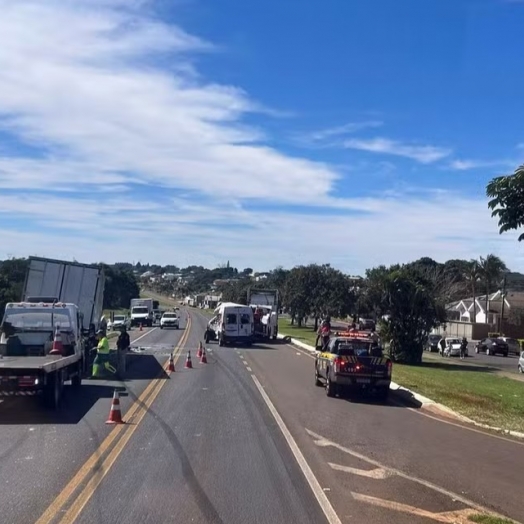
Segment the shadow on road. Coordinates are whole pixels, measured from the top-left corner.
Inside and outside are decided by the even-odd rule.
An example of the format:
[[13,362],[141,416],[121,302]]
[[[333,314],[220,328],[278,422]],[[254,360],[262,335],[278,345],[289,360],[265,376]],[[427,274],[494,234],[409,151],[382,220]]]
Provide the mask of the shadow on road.
[[140,380],[167,379],[169,378],[162,365],[154,354],[141,354],[131,353],[127,355],[126,373],[124,377],[126,381]]
[[423,405],[416,400],[409,392],[403,392],[391,390],[388,399],[384,400],[379,398],[373,391],[357,391],[339,394],[339,398],[353,404],[361,404],[404,408],[411,407],[419,408]]
[[85,383],[78,390],[66,385],[64,389],[61,407],[56,411],[43,407],[41,395],[26,396],[0,397],[0,425],[47,424],[77,424],[92,408],[99,399],[112,399],[115,389],[119,390],[121,397],[126,395],[125,389],[118,386],[101,385]]

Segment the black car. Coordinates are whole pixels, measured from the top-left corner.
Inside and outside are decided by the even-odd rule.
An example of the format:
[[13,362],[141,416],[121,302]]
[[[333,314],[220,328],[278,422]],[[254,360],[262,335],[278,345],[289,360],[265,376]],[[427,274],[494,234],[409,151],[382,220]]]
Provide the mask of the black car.
[[430,352],[439,352],[439,342],[442,338],[441,335],[437,334],[430,334],[426,345],[426,350]]
[[509,351],[509,347],[507,343],[503,340],[499,338],[486,338],[478,342],[475,348],[476,353],[484,352],[488,355],[493,355],[500,354],[507,358]]

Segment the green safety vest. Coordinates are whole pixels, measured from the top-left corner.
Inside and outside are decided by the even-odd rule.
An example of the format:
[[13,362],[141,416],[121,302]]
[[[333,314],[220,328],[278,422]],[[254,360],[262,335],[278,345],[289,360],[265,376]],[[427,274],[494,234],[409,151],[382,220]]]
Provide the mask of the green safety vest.
[[108,337],[103,337],[99,342],[97,348],[97,353],[100,354],[109,354],[110,352],[109,342],[107,338]]

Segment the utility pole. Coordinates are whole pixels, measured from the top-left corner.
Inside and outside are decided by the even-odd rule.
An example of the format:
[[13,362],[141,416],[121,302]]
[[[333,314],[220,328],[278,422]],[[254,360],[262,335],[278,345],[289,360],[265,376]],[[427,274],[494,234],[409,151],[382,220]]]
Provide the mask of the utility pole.
[[501,315],[499,321],[499,330],[498,328],[499,334],[503,335],[502,334],[501,331],[502,331],[505,306],[506,288],[506,276],[504,276],[502,283],[502,291],[501,295],[502,299],[501,310]]

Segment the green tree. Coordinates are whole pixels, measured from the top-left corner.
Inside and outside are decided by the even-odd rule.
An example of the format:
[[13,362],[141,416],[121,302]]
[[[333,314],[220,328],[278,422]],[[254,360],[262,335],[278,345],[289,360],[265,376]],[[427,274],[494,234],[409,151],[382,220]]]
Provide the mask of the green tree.
[[112,266],[101,264],[104,269],[105,275],[104,304],[104,309],[121,309],[129,307],[131,299],[139,297],[140,289],[136,278],[132,271],[125,269],[118,269]]
[[20,258],[12,258],[7,260],[0,262],[0,316],[3,316],[5,305],[9,302],[13,302],[20,301],[22,298],[23,288],[28,267],[28,259]]
[[482,273],[478,260],[471,260],[465,268],[463,274],[473,298],[473,315],[472,322],[475,323],[476,321],[476,299],[477,285],[481,277]]
[[390,355],[396,361],[412,364],[416,364],[421,362],[424,345],[432,328],[445,320],[445,304],[436,297],[435,284],[410,266],[396,266],[386,269],[382,267],[367,272],[368,289],[372,291],[373,300],[377,300],[376,309],[386,317],[380,323],[380,330],[383,338],[390,341]]
[[489,296],[493,289],[495,283],[499,281],[503,272],[508,270],[505,264],[498,256],[489,253],[486,257],[480,257],[479,265],[485,288],[486,295],[485,300],[486,324],[488,320],[489,302]]
[[[496,177],[489,182],[486,189],[487,196],[491,199],[488,203],[488,207],[492,210],[492,216],[497,217],[501,234],[510,230],[519,230],[524,224],[524,164],[516,169],[513,175]],[[524,240],[524,232],[518,238],[519,241]]]

